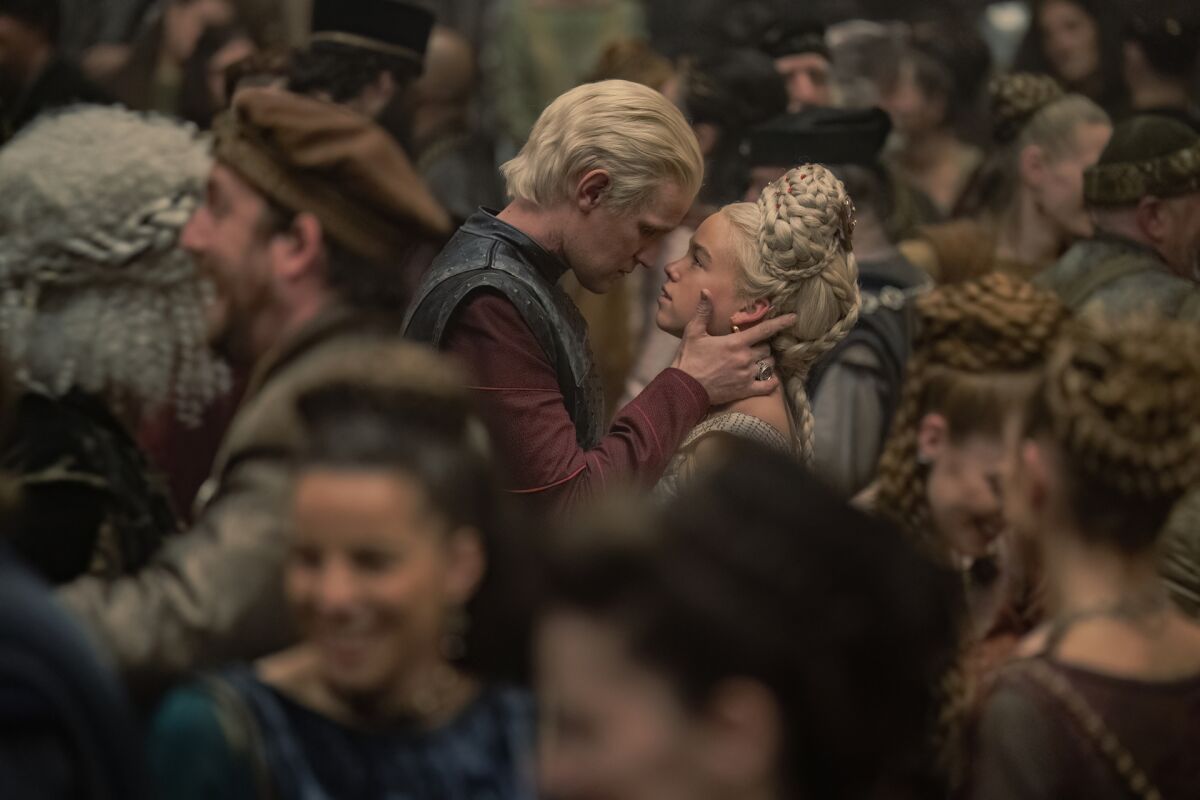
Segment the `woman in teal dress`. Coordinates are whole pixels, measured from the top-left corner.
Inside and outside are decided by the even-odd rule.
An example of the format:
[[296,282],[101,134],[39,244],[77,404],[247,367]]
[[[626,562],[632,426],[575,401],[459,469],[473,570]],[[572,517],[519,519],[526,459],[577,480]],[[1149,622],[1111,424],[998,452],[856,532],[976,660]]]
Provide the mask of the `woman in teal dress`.
[[[310,438],[311,450],[297,471],[292,509],[293,533],[284,586],[302,639],[296,647],[258,662],[205,677],[168,697],[152,726],[148,756],[158,796],[180,800],[189,798],[343,800],[349,798],[512,799],[533,797],[534,706],[527,692],[495,681],[497,658],[486,664],[481,637],[501,630],[515,652],[522,651],[518,626],[494,626],[498,603],[488,601],[494,590],[500,597],[498,560],[497,507],[491,472],[465,393],[456,383],[435,380],[417,390],[332,383],[302,396],[298,412]],[[445,374],[439,362],[426,373]]]

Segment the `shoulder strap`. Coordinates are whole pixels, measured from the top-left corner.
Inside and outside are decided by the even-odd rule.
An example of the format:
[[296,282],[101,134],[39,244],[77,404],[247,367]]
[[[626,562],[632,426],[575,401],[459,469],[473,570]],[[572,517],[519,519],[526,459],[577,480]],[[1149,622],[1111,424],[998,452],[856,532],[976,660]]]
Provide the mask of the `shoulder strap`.
[[1112,769],[1133,795],[1144,800],[1162,800],[1162,795],[1146,774],[1137,764],[1132,755],[1105,723],[1102,718],[1067,678],[1039,658],[1025,662],[1024,672],[1058,701],[1078,728]]
[[1124,277],[1146,271],[1147,267],[1143,258],[1136,254],[1127,253],[1091,267],[1080,282],[1068,285],[1062,292],[1062,300],[1069,309],[1077,309],[1090,297],[1101,288]]

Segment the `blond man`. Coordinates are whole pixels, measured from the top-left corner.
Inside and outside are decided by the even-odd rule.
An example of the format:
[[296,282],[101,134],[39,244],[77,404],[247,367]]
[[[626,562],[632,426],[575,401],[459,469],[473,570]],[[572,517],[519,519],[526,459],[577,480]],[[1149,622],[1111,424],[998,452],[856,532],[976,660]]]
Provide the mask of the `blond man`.
[[655,484],[686,434],[716,405],[772,392],[777,385],[766,341],[796,320],[789,314],[730,337],[708,335],[711,304],[703,300],[672,364],[605,427],[606,417],[582,318],[557,282],[569,269],[587,290],[601,294],[635,269],[656,264],[662,239],[681,222],[700,186],[704,165],[696,138],[681,113],[658,92],[626,81],[607,81],[580,86],[557,99],[543,113],[519,155],[502,167],[512,202],[499,214],[480,209],[457,233],[426,275],[405,322],[406,335],[455,354],[468,368],[508,477],[508,488],[547,510],[562,510],[617,483]]

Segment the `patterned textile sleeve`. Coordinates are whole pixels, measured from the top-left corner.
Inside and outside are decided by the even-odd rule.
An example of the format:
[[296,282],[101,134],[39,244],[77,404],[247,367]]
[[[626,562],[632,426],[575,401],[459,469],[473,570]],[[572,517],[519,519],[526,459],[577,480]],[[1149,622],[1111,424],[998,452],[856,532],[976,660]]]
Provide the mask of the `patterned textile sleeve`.
[[448,327],[444,348],[465,363],[481,400],[480,405],[507,470],[509,490],[520,495],[536,495],[552,510],[564,510],[612,484],[631,481],[650,488],[656,483],[687,433],[706,415],[709,405],[706,391],[692,378],[679,370],[667,369],[617,415],[607,435],[596,449],[585,452],[577,445],[575,427],[569,415],[553,369],[517,310],[504,298],[492,293],[479,293],[463,304]]

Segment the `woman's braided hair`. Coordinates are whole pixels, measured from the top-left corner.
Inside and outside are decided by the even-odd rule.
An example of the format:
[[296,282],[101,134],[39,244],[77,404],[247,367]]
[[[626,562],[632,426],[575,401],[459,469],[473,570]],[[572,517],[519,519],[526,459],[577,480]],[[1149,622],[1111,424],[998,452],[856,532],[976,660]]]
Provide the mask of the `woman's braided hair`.
[[1152,545],[1174,504],[1200,481],[1200,357],[1200,332],[1180,323],[1147,317],[1133,317],[1114,322],[1096,318],[1078,321],[1066,328],[1046,367],[1043,385],[1031,400],[1026,423],[1027,433],[1049,433],[1065,456],[1072,502],[1087,535],[1108,537],[1130,552]]
[[[998,431],[1012,391],[1021,385],[1020,374],[1027,374],[1042,364],[1047,349],[1068,313],[1057,297],[1009,274],[994,273],[966,283],[939,287],[916,301],[917,334],[900,403],[880,461],[876,509],[906,530],[918,543],[936,553],[943,551],[931,520],[927,491],[928,470],[918,459],[918,431],[922,417],[935,411],[950,416],[951,436],[957,439],[983,430]],[[966,402],[974,407],[956,415],[948,406]]]
[[821,165],[807,165],[793,169],[765,189],[757,202],[729,205],[722,211],[742,235],[744,244],[738,290],[742,297],[767,298],[772,304],[772,315],[796,313],[797,324],[773,338],[770,345],[786,389],[793,417],[798,451],[805,461],[811,460],[815,421],[805,386],[809,372],[820,357],[837,345],[856,324],[861,300],[857,283],[858,272],[851,245],[854,206],[841,181]]

